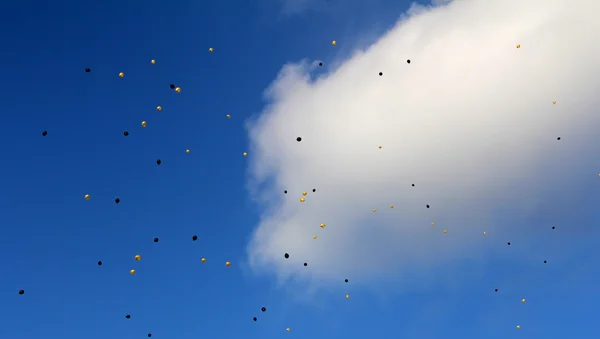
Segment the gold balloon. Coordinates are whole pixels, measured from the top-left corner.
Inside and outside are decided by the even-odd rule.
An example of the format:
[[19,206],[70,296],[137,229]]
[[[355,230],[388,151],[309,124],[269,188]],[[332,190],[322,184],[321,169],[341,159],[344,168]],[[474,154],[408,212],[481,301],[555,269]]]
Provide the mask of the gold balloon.
[[87,200],[91,199],[90,198],[90,195],[88,194],[87,194],[83,197]]
[[394,206],[395,205],[390,205],[390,209],[391,207],[393,210]]
[[376,209],[372,209],[372,211],[373,213],[377,211]]
[[444,230],[443,233],[446,234],[447,234],[447,230]]
[[320,226],[321,228],[325,228],[327,226],[323,223],[321,223]]
[[351,297],[348,295],[346,295],[346,299],[349,299]]
[[201,258],[201,262],[204,263],[206,262],[206,258]]
[[554,106],[556,103],[556,101],[553,101]]
[[157,106],[156,110],[157,109],[159,111],[163,110],[162,109],[162,107],[161,106]]
[[300,198],[300,202],[305,202],[305,198],[301,197],[303,198]]
[[521,300],[523,304],[524,303],[526,302],[526,299],[523,299]]
[[130,275],[131,273],[132,275],[136,273],[136,270],[135,269],[131,269],[130,271]]
[[119,77],[123,78],[124,77],[124,73],[122,72],[120,72],[119,75]]
[[302,192],[302,195],[305,196],[307,195],[307,192]]
[[189,149],[188,149],[186,149],[186,153],[188,153],[189,155],[190,151]]
[[332,46],[334,46],[338,43],[335,41],[336,40],[332,41]]
[[141,126],[145,128],[147,125],[146,121],[142,121]]
[[229,113],[228,115],[227,113],[226,118],[230,119],[231,117]]
[[243,154],[244,157],[248,155],[247,154],[245,151]]
[[141,256],[138,254],[139,255],[135,255],[135,257],[134,257],[136,261],[137,261],[141,260]]
[[213,48],[209,48],[209,52],[211,52],[211,53],[215,50]]
[[484,231],[483,234],[484,235],[486,235],[488,233]]
[[175,91],[178,93],[181,92],[181,88],[180,87],[176,87]]
[[290,328],[286,328],[286,331],[289,332],[292,330]]
[[157,61],[153,59],[152,61],[151,59],[151,64],[155,64],[156,62]]
[[517,325],[516,328],[519,329],[521,328],[520,325]]
[[380,149],[382,149],[382,146],[380,145],[377,147]]
[[434,222],[431,222],[431,225],[432,227],[436,225],[435,224]]
[[519,44],[517,44],[516,47],[518,49],[522,46]]
[[315,241],[317,239],[317,235],[314,235],[313,238]]
[[231,263],[230,262],[226,262],[225,265],[228,267],[230,267]]

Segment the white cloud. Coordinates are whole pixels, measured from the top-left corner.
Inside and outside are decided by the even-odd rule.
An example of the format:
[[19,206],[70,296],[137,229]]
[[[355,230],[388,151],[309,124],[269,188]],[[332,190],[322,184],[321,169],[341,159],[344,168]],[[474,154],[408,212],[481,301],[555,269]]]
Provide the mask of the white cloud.
[[[564,217],[566,202],[580,200],[582,181],[597,182],[589,145],[600,143],[598,107],[599,103],[600,22],[596,18],[600,3],[580,0],[458,0],[439,8],[425,8],[402,21],[367,50],[360,51],[327,74],[314,79],[315,65],[309,62],[286,65],[267,93],[269,104],[259,118],[248,125],[251,147],[250,190],[266,210],[248,246],[249,264],[256,271],[274,271],[280,279],[311,280],[316,287],[348,277],[366,283],[389,281],[415,287],[439,267],[464,258],[480,257],[491,249],[504,249],[504,241],[512,239],[518,244],[524,223],[515,223],[546,212],[549,216]],[[308,191],[305,204],[299,201],[302,191]],[[282,257],[286,251],[292,256],[287,261]]]

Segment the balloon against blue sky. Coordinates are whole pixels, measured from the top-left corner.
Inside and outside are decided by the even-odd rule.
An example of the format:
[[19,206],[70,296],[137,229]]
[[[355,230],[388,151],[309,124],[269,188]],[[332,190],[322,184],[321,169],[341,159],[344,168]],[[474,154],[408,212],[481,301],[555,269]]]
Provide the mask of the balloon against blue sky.
[[599,95],[600,23],[593,17],[600,5],[582,0],[459,0],[419,4],[399,1],[331,0],[192,1],[150,2],[17,1],[3,6],[0,24],[3,46],[0,56],[0,142],[2,146],[0,197],[0,338],[241,338],[535,338],[596,338],[599,330],[593,306],[600,302],[598,258],[600,173]]

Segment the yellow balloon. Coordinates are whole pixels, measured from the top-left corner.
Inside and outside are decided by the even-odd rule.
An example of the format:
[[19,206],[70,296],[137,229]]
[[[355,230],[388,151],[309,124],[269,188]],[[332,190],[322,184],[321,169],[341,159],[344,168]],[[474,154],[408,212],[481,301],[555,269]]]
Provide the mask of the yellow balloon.
[[522,303],[525,303],[526,301],[526,299],[522,299]]
[[484,231],[483,234],[484,235],[486,235],[488,233]]
[[302,195],[305,196],[307,195],[307,192],[302,192]]
[[286,328],[286,331],[289,332],[292,330],[290,328]]
[[436,225],[435,224],[434,222],[431,222],[431,225],[432,227]]
[[83,197],[87,200],[91,199],[90,198],[90,195],[88,194],[87,194]]
[[382,146],[380,145],[377,147],[380,149],[382,149]]
[[446,234],[447,234],[447,230],[444,230],[443,233]]
[[518,49],[522,46],[519,44],[517,44],[516,47]]
[[141,256],[138,254],[139,255],[135,255],[135,257],[134,257],[136,261],[137,261],[141,260]]
[[230,262],[226,262],[225,265],[228,267],[230,267],[231,263]]
[[327,226],[323,223],[321,223],[320,226],[321,228],[325,228]]
[[124,77],[124,73],[122,72],[120,72],[119,75],[119,77],[123,78]]
[[332,41],[332,46],[334,46],[338,43],[335,41],[336,40]]
[[372,209],[372,212],[376,212],[377,210],[376,209]]
[[351,297],[348,295],[346,295],[346,299],[349,299]]
[[390,209],[391,207],[393,210],[394,206],[395,205],[390,205]]
[[227,114],[226,116],[229,120],[231,118],[230,114]]
[[163,110],[162,109],[162,107],[161,106],[157,106],[156,110],[157,109],[159,111]]
[[141,126],[145,128],[147,125],[146,121],[142,121]]
[[174,90],[178,93],[181,92],[181,88],[179,87],[178,87]]
[[155,64],[156,62],[157,61],[153,59],[152,61],[151,59],[151,64]]
[[203,263],[207,262],[206,261],[206,258],[202,258],[201,261]]
[[556,103],[556,101],[553,101],[554,106]]
[[314,239],[316,240],[317,239],[317,235],[314,235],[313,238]]
[[132,275],[136,273],[136,270],[135,269],[131,269],[130,271],[130,275],[131,273]]
[[211,52],[211,53],[215,50],[213,48],[209,48],[209,52]]
[[189,149],[188,149],[186,149],[186,153],[188,153],[189,155],[190,151]]
[[300,198],[300,202],[305,202],[305,198],[301,197],[303,198]]
[[516,328],[519,329],[521,328],[520,325],[517,325]]
[[244,157],[248,155],[247,154],[245,151],[243,154]]

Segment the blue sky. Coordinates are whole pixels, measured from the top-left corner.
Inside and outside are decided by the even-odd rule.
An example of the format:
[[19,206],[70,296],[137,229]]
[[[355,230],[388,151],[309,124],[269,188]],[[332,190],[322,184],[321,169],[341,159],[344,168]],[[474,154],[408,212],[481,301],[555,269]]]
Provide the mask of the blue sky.
[[[506,249],[504,240],[497,239],[486,257],[457,260],[427,288],[399,292],[389,285],[376,289],[354,283],[353,276],[339,276],[339,283],[307,297],[281,285],[273,274],[258,274],[248,263],[247,248],[264,210],[248,195],[248,164],[253,156],[244,124],[265,110],[264,92],[285,64],[303,59],[324,61],[323,74],[349,56],[354,48],[365,46],[390,27],[411,4],[407,2],[380,1],[372,3],[353,0],[344,7],[334,1],[325,8],[313,7],[292,15],[282,14],[281,2],[262,0],[254,4],[233,1],[183,2],[150,2],[14,2],[3,6],[0,32],[4,46],[0,59],[2,106],[0,117],[0,138],[3,148],[0,187],[0,337],[9,339],[48,338],[145,338],[196,338],[203,336],[226,338],[309,338],[593,338],[599,333],[593,306],[600,301],[597,243],[593,226],[598,224],[596,176],[579,182],[564,181],[579,190],[556,211],[543,205],[517,222],[533,227],[512,236],[513,241],[540,245],[537,250]],[[518,208],[507,207],[488,218],[518,215]],[[173,83],[183,90],[177,94],[168,87]],[[330,41],[347,42],[333,49]],[[551,232],[551,223],[560,226]]]

